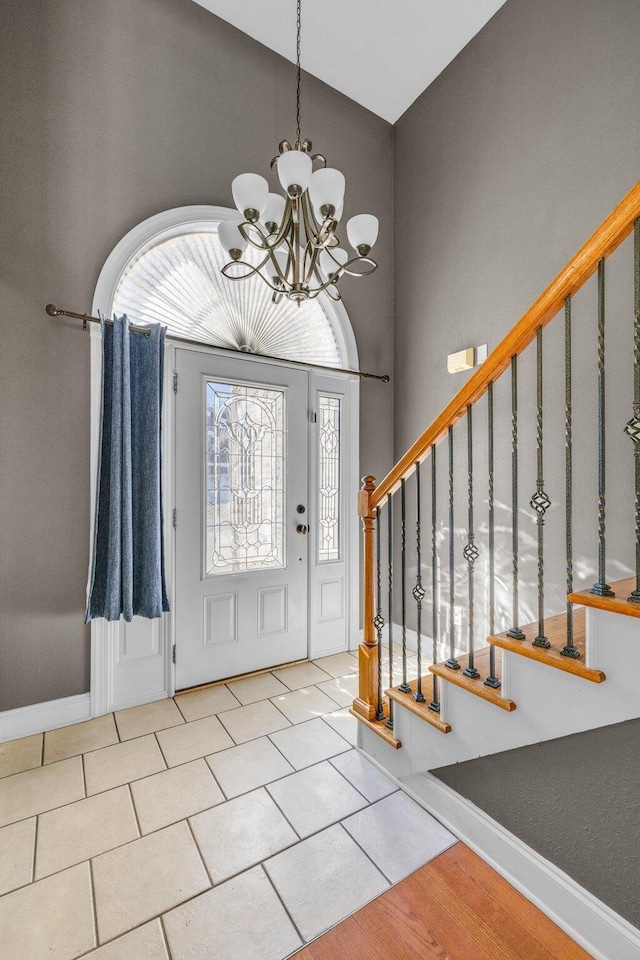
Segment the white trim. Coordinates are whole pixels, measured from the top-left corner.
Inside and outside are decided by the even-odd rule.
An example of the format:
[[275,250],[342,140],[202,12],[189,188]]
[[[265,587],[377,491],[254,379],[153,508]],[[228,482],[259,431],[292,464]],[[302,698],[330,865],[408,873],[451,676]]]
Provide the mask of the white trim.
[[91,698],[89,693],[77,695],[34,704],[0,712],[0,742],[21,738],[46,731],[85,721],[91,719]]
[[[121,239],[105,262],[96,285],[92,308],[94,315],[100,310],[109,316],[120,280],[131,262],[159,243],[195,231],[216,231],[219,223],[235,215],[236,211],[220,206],[194,205],[170,209],[149,218],[136,226]],[[165,658],[165,690],[154,695],[147,692],[138,699],[121,702],[115,689],[114,667],[116,660],[119,624],[95,620],[91,622],[91,716],[99,716],[117,707],[130,706],[173,694],[175,687],[175,670],[170,653],[176,641],[174,616],[167,614],[162,617],[162,640]],[[171,516],[175,501],[175,396],[170,384],[175,365],[175,344],[167,343],[165,359],[165,397],[163,435],[166,581],[170,602],[175,602],[175,539]],[[90,536],[93,537],[98,449],[101,367],[101,336],[98,326],[91,326],[91,514]],[[347,368],[358,369],[359,362],[355,336],[344,305],[321,294],[319,302],[332,327],[343,364]],[[352,377],[348,387],[351,412],[348,425],[350,454],[347,465],[347,482],[354,491],[358,488],[359,462],[359,380]],[[350,615],[349,640],[358,639],[358,604],[350,601],[358,595],[359,571],[359,542],[358,519],[353,509],[350,536],[351,557],[346,577]],[[227,356],[214,347],[204,346],[191,348]],[[242,359],[260,361],[261,357],[246,355]],[[287,365],[287,360],[275,360],[270,362]]]
[[431,774],[424,773],[399,780],[358,746],[360,751],[403,791],[439,820],[442,824],[467,845],[597,960],[640,960],[640,930],[589,892],[558,867],[546,859],[468,800]]

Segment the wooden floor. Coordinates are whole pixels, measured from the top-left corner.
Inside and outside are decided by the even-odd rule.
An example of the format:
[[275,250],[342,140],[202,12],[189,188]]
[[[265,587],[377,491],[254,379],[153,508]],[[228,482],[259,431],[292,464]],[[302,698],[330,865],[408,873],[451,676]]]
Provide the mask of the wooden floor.
[[459,842],[416,872],[296,954],[292,960],[407,960],[414,957],[423,960],[593,960],[588,954],[466,846]]

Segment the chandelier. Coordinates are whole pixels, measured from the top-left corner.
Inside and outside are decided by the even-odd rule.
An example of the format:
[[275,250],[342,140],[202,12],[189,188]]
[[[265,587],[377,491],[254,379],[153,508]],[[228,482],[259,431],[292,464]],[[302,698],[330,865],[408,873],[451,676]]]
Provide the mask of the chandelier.
[[[271,162],[271,171],[276,171],[285,195],[269,191],[268,181],[258,174],[246,173],[237,176],[232,183],[233,199],[242,219],[223,221],[219,226],[218,234],[221,245],[231,259],[222,268],[222,273],[231,280],[243,280],[257,274],[273,292],[272,299],[276,304],[284,297],[300,304],[325,292],[334,300],[341,300],[337,284],[343,275],[364,276],[371,274],[378,266],[369,254],[377,238],[379,221],[371,214],[357,214],[346,223],[346,233],[353,255],[342,247],[336,233],[343,211],[345,177],[339,170],[328,167],[324,155],[312,152],[311,140],[300,138],[300,62],[301,0],[297,0],[297,138],[293,146],[285,139],[279,145],[279,153]],[[248,249],[258,251],[255,264],[242,259]]]

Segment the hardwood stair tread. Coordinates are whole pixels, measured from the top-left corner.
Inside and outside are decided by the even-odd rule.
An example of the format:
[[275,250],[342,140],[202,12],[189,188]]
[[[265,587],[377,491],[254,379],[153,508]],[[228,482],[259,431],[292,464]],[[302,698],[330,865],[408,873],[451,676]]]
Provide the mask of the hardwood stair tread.
[[[475,679],[465,676],[463,672],[469,661],[468,654],[457,658],[461,669],[453,670],[442,663],[432,665],[428,668],[432,673],[444,680],[462,688],[479,697],[509,712],[516,710],[516,702],[501,695],[501,688],[496,689],[486,686],[484,682],[489,675],[489,661],[490,653],[489,648],[485,647],[475,652],[474,664],[481,676]],[[501,680],[501,665],[496,662],[496,674]]]
[[417,680],[408,681],[412,693],[403,692],[397,686],[386,691],[386,695],[393,701],[416,715],[443,733],[448,733],[452,730],[450,724],[440,720],[440,714],[429,709],[429,704],[433,698],[433,675],[429,672],[422,680],[422,691],[425,697],[425,703],[417,703],[413,698],[417,685]]
[[627,599],[636,586],[636,579],[632,577],[613,582],[610,585],[616,597],[603,597],[591,594],[589,590],[574,592],[567,597],[571,602],[633,617],[640,618],[640,603],[631,602]]
[[579,660],[563,656],[560,652],[565,645],[567,640],[566,613],[545,619],[545,633],[551,644],[549,649],[535,647],[531,644],[538,632],[538,622],[520,627],[525,635],[525,640],[516,640],[508,636],[506,632],[488,638],[490,642],[508,651],[537,661],[596,683],[603,682],[607,678],[603,671],[585,666],[586,628],[586,621],[584,608],[574,610],[574,643],[580,654]]
[[[355,709],[352,706],[349,710],[350,714],[390,745],[395,749],[399,749],[402,745],[400,740],[395,737],[394,731],[386,726],[386,719],[381,721],[371,720],[365,717]],[[385,711],[388,713],[388,701],[384,702]]]

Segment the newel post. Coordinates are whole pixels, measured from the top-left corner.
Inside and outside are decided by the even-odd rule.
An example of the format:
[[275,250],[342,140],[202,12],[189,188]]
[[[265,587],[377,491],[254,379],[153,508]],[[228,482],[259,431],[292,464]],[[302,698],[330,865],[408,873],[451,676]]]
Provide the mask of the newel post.
[[363,554],[363,641],[359,649],[359,694],[353,705],[354,710],[368,720],[373,720],[376,714],[376,702],[378,683],[378,657],[377,640],[374,626],[375,608],[374,583],[375,577],[375,539],[377,508],[371,504],[371,498],[375,488],[375,477],[367,476],[362,479],[362,487],[358,494],[358,513],[362,520],[364,549]]

